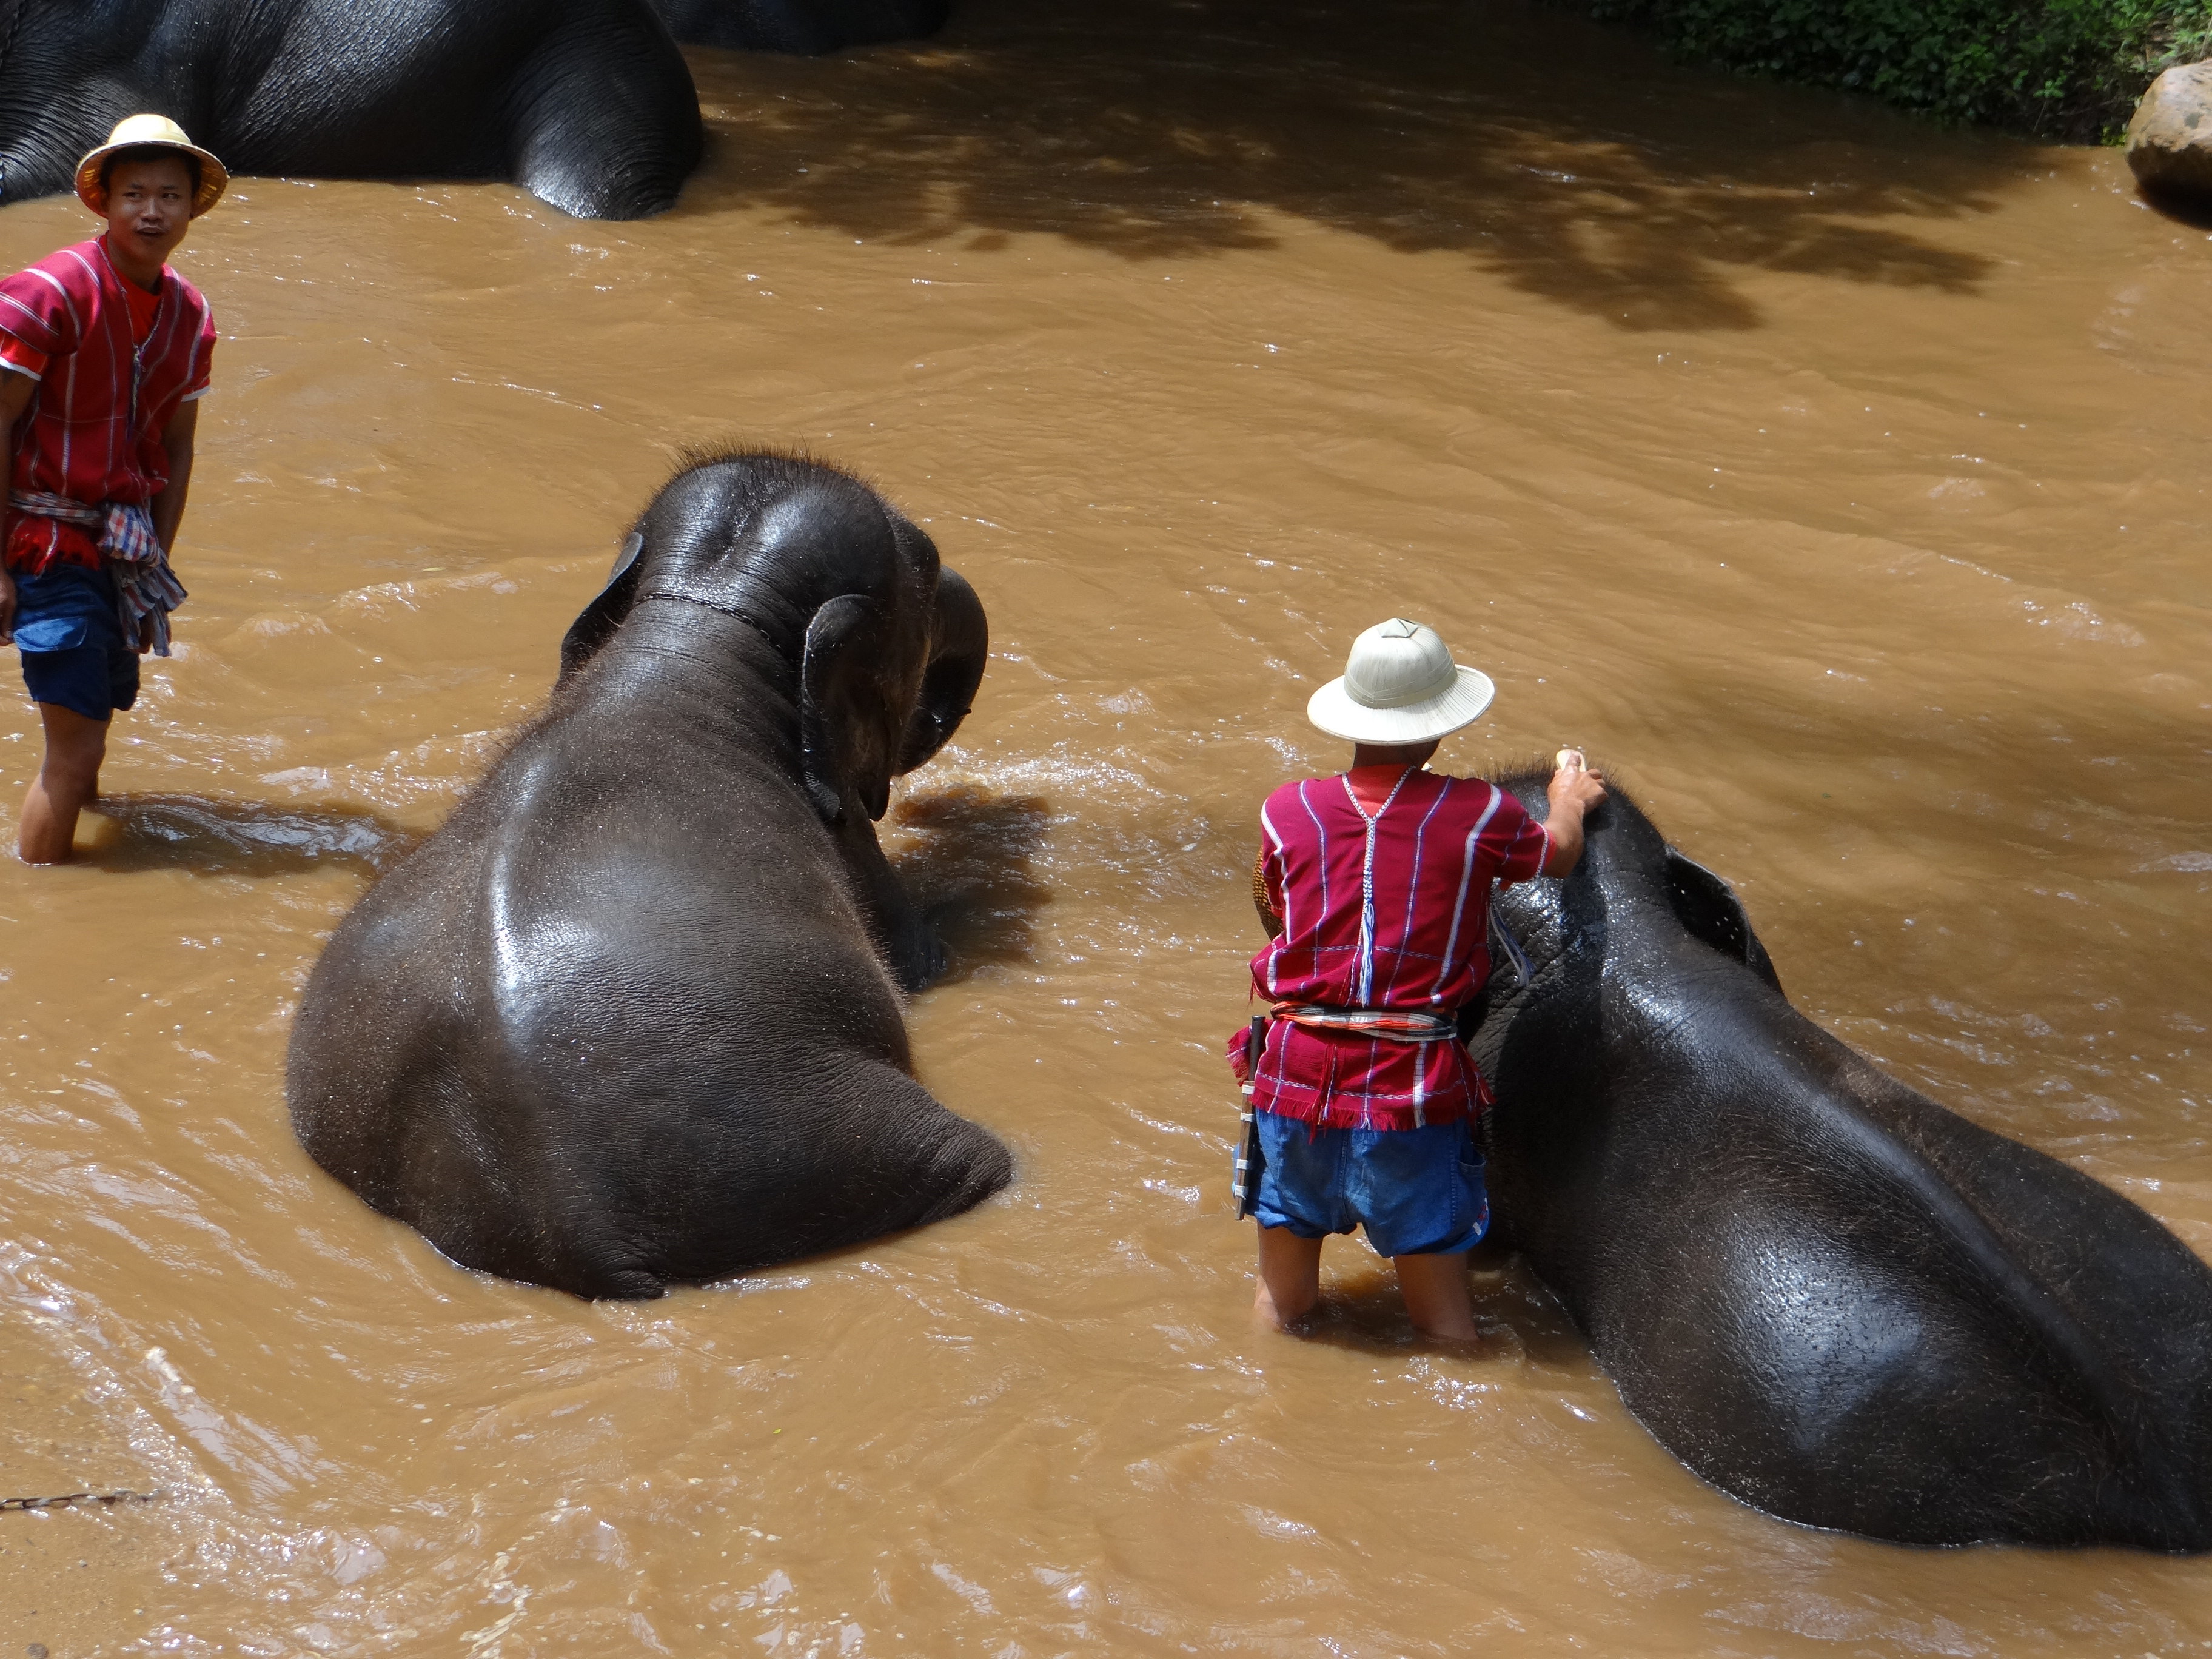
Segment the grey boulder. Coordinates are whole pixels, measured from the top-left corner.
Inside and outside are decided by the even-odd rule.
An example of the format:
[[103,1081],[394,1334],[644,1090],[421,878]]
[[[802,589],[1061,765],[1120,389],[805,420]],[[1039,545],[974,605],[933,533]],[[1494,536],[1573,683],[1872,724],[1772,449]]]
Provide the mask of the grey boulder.
[[2147,191],[2187,199],[2212,207],[2212,60],[2172,68],[2160,75],[2143,96],[2126,132],[2126,158],[2139,183]]

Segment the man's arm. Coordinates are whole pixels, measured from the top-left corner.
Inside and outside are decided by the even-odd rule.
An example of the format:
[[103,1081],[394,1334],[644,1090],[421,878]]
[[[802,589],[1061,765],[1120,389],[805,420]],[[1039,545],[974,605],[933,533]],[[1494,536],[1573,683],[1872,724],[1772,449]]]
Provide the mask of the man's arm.
[[185,507],[194,456],[194,444],[198,401],[183,403],[162,434],[162,443],[167,457],[167,483],[151,504],[151,517],[165,552],[172,550]]
[[1547,787],[1549,810],[1545,827],[1551,843],[1542,873],[1560,878],[1571,873],[1579,863],[1584,847],[1583,821],[1585,814],[1604,800],[1606,794],[1602,775],[1588,770],[1583,757],[1578,750],[1563,750],[1558,757],[1557,769]]
[[[38,386],[36,379],[11,368],[0,368],[0,550],[5,548],[12,532],[14,514],[9,502],[14,475],[14,431]],[[0,645],[11,644],[17,595],[12,578],[0,563]]]

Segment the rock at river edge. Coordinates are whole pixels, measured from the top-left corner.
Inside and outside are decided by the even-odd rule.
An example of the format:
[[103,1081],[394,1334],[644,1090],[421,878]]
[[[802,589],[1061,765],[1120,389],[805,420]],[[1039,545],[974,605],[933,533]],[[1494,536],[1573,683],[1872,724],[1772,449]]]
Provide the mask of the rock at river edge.
[[2126,155],[2130,167],[2142,187],[2212,207],[2212,60],[2167,70],[2155,81],[2142,99],[2128,128]]

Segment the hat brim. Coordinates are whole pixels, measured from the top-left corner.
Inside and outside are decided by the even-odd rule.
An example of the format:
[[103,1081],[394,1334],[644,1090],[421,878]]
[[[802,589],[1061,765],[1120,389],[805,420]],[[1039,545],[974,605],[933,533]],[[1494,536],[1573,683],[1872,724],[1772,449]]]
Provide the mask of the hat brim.
[[1495,684],[1481,672],[1461,665],[1455,684],[1434,697],[1400,708],[1378,709],[1357,702],[1348,694],[1342,677],[1321,686],[1310,699],[1306,714],[1311,724],[1328,734],[1356,742],[1392,745],[1419,743],[1440,738],[1476,720],[1486,711],[1495,696]]
[[212,153],[195,145],[161,139],[110,143],[91,150],[81,161],[75,178],[76,192],[87,209],[105,218],[108,210],[107,192],[101,185],[100,176],[101,162],[120,150],[160,149],[192,155],[201,162],[201,177],[190,216],[194,220],[212,208],[224,193],[230,179],[226,168]]

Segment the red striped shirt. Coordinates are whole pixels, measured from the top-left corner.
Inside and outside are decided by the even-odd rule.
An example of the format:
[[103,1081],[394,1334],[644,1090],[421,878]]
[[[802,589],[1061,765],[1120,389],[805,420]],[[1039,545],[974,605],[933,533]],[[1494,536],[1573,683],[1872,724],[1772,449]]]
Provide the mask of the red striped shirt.
[[[149,504],[169,481],[162,435],[183,404],[207,392],[216,333],[209,305],[194,287],[167,266],[143,342],[136,337],[127,281],[112,267],[101,239],[64,248],[0,283],[0,331],[9,366],[40,380],[28,409],[15,428],[14,489],[64,495],[94,506],[108,501]],[[98,568],[102,561],[92,534],[47,518],[18,515],[9,534],[5,562],[11,571],[41,571],[56,558]]]
[[[1255,990],[1271,1001],[1304,1001],[1346,1007],[1455,1012],[1478,995],[1489,974],[1488,906],[1492,880],[1512,884],[1540,874],[1550,845],[1547,835],[1512,796],[1486,782],[1408,769],[1378,810],[1364,809],[1345,775],[1298,781],[1279,787],[1262,806],[1262,872],[1270,905],[1285,928],[1250,964]],[[1255,1080],[1254,1107],[1325,1127],[1400,1129],[1448,1122],[1480,1111],[1489,1092],[1462,1044],[1454,1040],[1416,1044],[1300,1026],[1273,1021]]]

